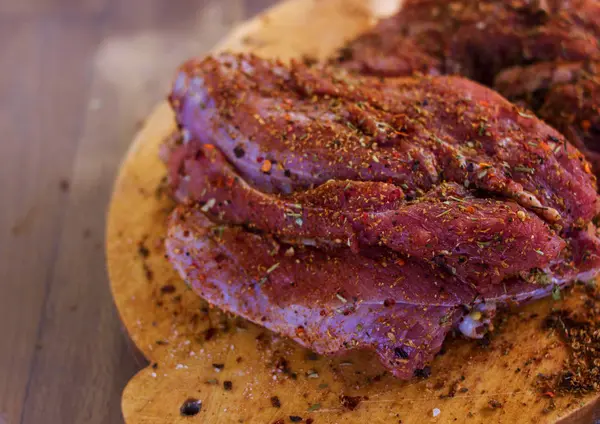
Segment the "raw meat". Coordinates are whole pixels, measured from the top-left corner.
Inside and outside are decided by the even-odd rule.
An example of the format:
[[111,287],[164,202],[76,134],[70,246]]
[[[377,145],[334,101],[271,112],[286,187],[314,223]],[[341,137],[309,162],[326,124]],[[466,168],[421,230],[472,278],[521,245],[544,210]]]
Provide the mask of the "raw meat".
[[[488,285],[482,292],[464,284],[455,277],[410,258],[404,260],[393,252],[380,249],[370,249],[358,255],[343,247],[320,249],[304,245],[288,245],[269,236],[250,233],[240,227],[215,225],[198,209],[181,206],[172,214],[166,244],[168,257],[182,276],[198,294],[224,310],[237,314],[290,338],[319,353],[334,354],[353,349],[371,349],[379,355],[383,365],[399,378],[409,379],[428,364],[439,350],[448,332],[455,327],[470,337],[477,338],[484,336],[494,315],[497,303],[518,303],[543,297],[575,278],[591,278],[596,274],[600,262],[598,242],[594,235],[594,256],[575,263],[588,269],[587,276],[569,268],[561,281],[537,270],[531,282],[516,278],[505,281],[503,285]],[[565,264],[572,258],[565,256]]]
[[573,62],[569,63],[553,62],[545,62],[525,67],[511,68],[500,73],[495,80],[495,88],[511,100],[518,102],[524,102],[542,118],[560,131],[582,152],[592,164],[596,175],[600,175],[600,62]]
[[462,75],[494,88],[511,100],[521,102],[563,133],[592,163],[596,174],[600,176],[600,84],[597,71],[600,60],[600,2],[596,0],[549,0],[537,1],[521,0],[511,1],[489,0],[408,0],[398,14],[380,22],[370,31],[351,42],[332,58],[331,62],[347,69],[367,75],[389,76],[405,76],[418,72]]
[[187,203],[198,202],[214,221],[246,226],[287,239],[310,240],[319,245],[348,245],[357,254],[360,248],[380,245],[409,257],[418,258],[444,268],[473,285],[498,282],[525,269],[544,268],[556,259],[565,243],[542,219],[513,202],[475,197],[465,188],[454,183],[443,183],[425,195],[412,201],[406,201],[400,188],[388,183],[339,180],[329,180],[318,187],[283,197],[263,193],[249,186],[226,161],[218,150],[205,148],[198,142],[189,142],[184,148],[187,155],[178,157],[182,162],[171,164],[171,183],[177,187],[176,194],[181,201]]
[[214,304],[289,337],[318,352],[331,354],[357,348],[373,349],[396,377],[409,378],[432,359],[449,331],[455,327],[470,337],[481,337],[488,328],[498,303],[520,303],[548,295],[554,289],[578,279],[594,278],[600,268],[600,245],[592,219],[599,209],[595,181],[583,156],[553,129],[485,87],[458,77],[419,77],[394,80],[349,76],[346,72],[296,63],[289,66],[248,55],[222,55],[184,64],[170,96],[180,129],[180,139],[167,145],[170,184],[180,205],[171,217],[166,243],[168,258],[196,292]]
[[[492,84],[495,76],[504,68],[544,61],[570,61],[600,58],[599,38],[600,34],[600,3],[596,0],[544,0],[540,1],[520,0],[510,1],[488,0],[407,0],[401,11],[392,17],[381,21],[373,30],[352,42],[341,51],[353,54],[342,54],[340,60],[345,67],[384,76],[402,76],[413,70],[405,65],[424,55],[440,62],[438,69],[447,74],[459,74],[488,85]],[[372,57],[378,66],[363,66],[366,57]],[[411,46],[410,51],[419,54],[406,54],[399,46],[405,44]]]
[[309,69],[303,63],[294,63],[289,67],[249,55],[222,55],[198,61],[193,60],[183,65],[170,98],[186,140],[193,138],[219,149],[242,177],[256,188],[266,193],[289,193],[320,185],[331,179],[339,180],[388,182],[400,187],[409,199],[416,199],[445,181],[513,200],[550,222],[569,228],[589,221],[598,211],[595,180],[588,168],[582,154],[565,141],[564,137],[531,114],[516,107],[491,90],[459,77],[432,77],[389,79],[353,77],[342,71],[320,68]]

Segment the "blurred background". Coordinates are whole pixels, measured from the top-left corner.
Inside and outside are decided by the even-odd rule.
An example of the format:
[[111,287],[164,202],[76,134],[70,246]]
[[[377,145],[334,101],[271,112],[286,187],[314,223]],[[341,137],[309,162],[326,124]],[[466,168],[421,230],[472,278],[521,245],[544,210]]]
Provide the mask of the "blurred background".
[[0,161],[0,424],[121,423],[120,396],[126,381],[145,364],[128,341],[120,323],[109,292],[104,255],[105,214],[117,167],[133,136],[155,104],[165,97],[176,66],[188,57],[206,53],[230,28],[275,3],[271,0],[0,0]]

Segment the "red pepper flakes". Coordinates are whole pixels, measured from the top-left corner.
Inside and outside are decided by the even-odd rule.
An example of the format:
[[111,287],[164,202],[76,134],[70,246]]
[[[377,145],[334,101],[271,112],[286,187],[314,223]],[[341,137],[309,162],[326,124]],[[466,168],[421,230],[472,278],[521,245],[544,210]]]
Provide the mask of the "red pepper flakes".
[[551,391],[546,391],[548,392],[543,393],[543,396],[546,396],[550,398],[554,398],[555,397],[555,393]]
[[549,152],[552,151],[552,150],[548,144],[544,142],[540,142],[539,145],[545,152]]
[[588,120],[584,120],[581,122],[581,126],[584,131],[588,131],[591,126],[591,122]]
[[267,159],[268,160],[265,160],[261,166],[261,170],[263,173],[267,173],[271,171],[272,165],[271,161]]

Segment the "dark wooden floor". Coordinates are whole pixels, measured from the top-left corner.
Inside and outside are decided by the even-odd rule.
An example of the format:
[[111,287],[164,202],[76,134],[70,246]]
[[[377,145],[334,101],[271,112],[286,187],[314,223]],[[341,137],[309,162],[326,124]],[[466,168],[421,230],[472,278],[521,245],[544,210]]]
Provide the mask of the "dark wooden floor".
[[0,0],[0,237],[0,424],[121,423],[120,395],[125,383],[143,364],[123,332],[109,293],[103,247],[106,208],[118,163],[145,115],[165,94],[175,67],[188,56],[204,53],[234,25],[276,2],[267,0]]

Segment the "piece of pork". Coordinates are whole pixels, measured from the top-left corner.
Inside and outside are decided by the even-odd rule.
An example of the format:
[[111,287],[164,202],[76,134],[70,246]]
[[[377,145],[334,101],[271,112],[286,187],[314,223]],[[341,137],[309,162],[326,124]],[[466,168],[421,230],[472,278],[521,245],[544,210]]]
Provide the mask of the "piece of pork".
[[583,156],[557,132],[530,114],[519,109],[494,92],[468,80],[455,77],[430,77],[381,80],[377,78],[354,77],[325,68],[310,69],[301,63],[286,65],[248,55],[222,55],[188,62],[181,68],[170,98],[185,140],[194,138],[206,144],[212,144],[222,152],[246,181],[263,192],[288,193],[320,185],[329,180],[376,181],[388,182],[401,187],[408,198],[416,198],[447,180],[494,195],[512,199],[550,222],[564,227],[581,226],[595,215],[598,209],[595,181]]
[[[479,291],[465,285],[454,277],[414,259],[404,259],[389,251],[373,249],[356,256],[348,248],[340,247],[323,250],[308,246],[292,246],[278,241],[269,236],[250,233],[241,228],[212,224],[201,211],[180,205],[171,216],[166,246],[168,257],[180,274],[198,294],[213,304],[291,338],[318,353],[337,354],[353,349],[371,349],[378,354],[383,365],[399,378],[408,379],[429,363],[440,349],[444,338],[451,329],[457,328],[468,336],[478,338],[484,335],[498,303],[518,303],[543,297],[575,278],[572,272],[564,281],[545,274],[538,274],[529,282],[519,279],[511,279],[502,286],[488,286]],[[588,276],[595,276],[599,262],[597,245]]]
[[428,54],[418,47],[416,43],[406,37],[397,30],[396,23],[392,18],[381,21],[376,28],[362,35],[339,50],[329,63],[340,66],[352,72],[356,72],[365,75],[371,75],[383,77],[389,77],[410,76],[416,73],[438,75],[442,73],[442,61]]
[[296,63],[289,66],[251,56],[224,55],[184,64],[170,97],[182,136],[167,145],[170,181],[175,197],[182,203],[171,217],[166,243],[168,258],[196,292],[214,304],[289,337],[319,352],[330,354],[356,348],[373,349],[395,376],[407,379],[431,360],[452,327],[471,337],[481,337],[500,302],[523,303],[549,294],[554,288],[597,276],[600,266],[600,245],[592,219],[598,208],[595,180],[584,157],[553,129],[490,90],[463,79],[451,77],[421,77],[392,80],[350,76],[343,72]]
[[545,268],[555,261],[566,244],[541,218],[511,201],[475,197],[467,189],[454,183],[444,183],[420,198],[407,202],[400,188],[389,183],[331,180],[315,188],[285,196],[262,193],[248,185],[235,171],[215,147],[208,148],[193,140],[184,145],[170,163],[170,180],[177,198],[184,203],[197,204],[215,220],[229,224],[242,225],[287,239],[306,240],[321,245],[349,245],[356,254],[362,248],[372,246],[384,246],[407,257],[415,257],[445,268],[458,277],[474,285],[497,283],[524,270]]
[[510,68],[500,73],[495,80],[495,88],[511,100],[525,103],[542,118],[560,131],[581,151],[592,164],[596,175],[600,175],[600,62],[546,62],[524,67]]
[[[596,0],[547,0],[537,1],[523,0],[509,1],[487,0],[407,0],[400,11],[394,16],[383,20],[366,34],[349,43],[334,61],[349,69],[382,76],[404,76],[411,67],[405,64],[415,62],[414,58],[428,57],[440,63],[435,68],[443,73],[461,75],[490,86],[496,75],[505,68],[545,61],[568,61],[596,59],[600,58],[600,50],[598,40],[600,36],[600,3]],[[402,45],[410,45],[409,53],[403,52]],[[376,66],[364,66],[372,62]]]
[[600,60],[600,3],[596,0],[550,0],[536,1],[460,0],[456,1],[434,0],[407,0],[397,15],[382,20],[371,30],[350,42],[331,59],[332,63],[355,72],[386,77],[410,75],[415,72],[454,74],[465,76],[497,89],[500,93],[532,110],[563,133],[592,163],[596,173],[600,176],[600,99],[597,65]]

